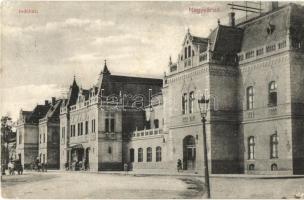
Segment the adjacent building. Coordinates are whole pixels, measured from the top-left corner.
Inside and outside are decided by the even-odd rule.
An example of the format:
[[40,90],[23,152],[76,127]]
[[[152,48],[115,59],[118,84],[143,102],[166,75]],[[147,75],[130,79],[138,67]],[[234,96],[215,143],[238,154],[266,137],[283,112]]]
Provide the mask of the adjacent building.
[[38,158],[40,162],[48,164],[48,168],[55,169],[59,169],[59,122],[59,115],[60,107],[62,100],[57,100],[53,97],[50,103],[47,99],[44,105],[37,105],[33,111],[25,111],[21,110],[20,113],[16,128],[17,129],[16,142],[17,142],[16,149],[17,159],[20,159],[22,164],[25,169],[30,169],[34,161]]

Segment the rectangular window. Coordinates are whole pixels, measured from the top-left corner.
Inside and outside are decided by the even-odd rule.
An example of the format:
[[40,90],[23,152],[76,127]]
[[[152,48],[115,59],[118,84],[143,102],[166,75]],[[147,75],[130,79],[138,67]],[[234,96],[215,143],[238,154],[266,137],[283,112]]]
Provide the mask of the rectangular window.
[[88,132],[88,125],[89,127],[88,122],[87,120],[85,123],[85,134],[88,134],[89,130]]
[[159,121],[160,120],[156,119],[154,121],[154,128],[157,129],[159,128]]
[[186,114],[187,112],[188,103],[187,100],[187,93],[184,93],[182,97],[182,114]]
[[77,126],[77,136],[81,135],[80,134],[80,123],[78,123]]
[[247,110],[253,109],[254,98],[253,87],[251,86],[247,88],[246,93],[247,93],[246,95],[247,97],[246,96],[247,100]]
[[275,159],[273,158],[278,158],[278,138],[277,134],[275,134],[271,136],[270,139],[271,145],[270,150],[271,148],[271,154],[270,158]]
[[161,162],[161,147],[159,146],[157,147],[156,148],[156,162]]
[[112,119],[110,121],[110,132],[115,132],[115,121],[116,120]]
[[194,92],[192,92],[194,91],[190,92],[189,97],[189,112],[190,114],[193,113],[194,109],[194,100],[195,100],[194,96]]
[[143,150],[144,149],[140,148],[138,150],[138,162],[143,162]]
[[[39,134],[39,142],[41,145],[42,136],[43,135]],[[19,142],[19,144],[20,144],[20,143]]]
[[106,133],[110,132],[109,129],[109,119],[105,119],[105,132],[108,132]]
[[95,119],[93,119],[92,122],[91,126],[92,130],[92,133],[95,133]]
[[81,135],[83,135],[83,122],[81,122],[81,128],[80,126],[81,131]]
[[248,159],[251,160],[255,159],[255,140],[253,136],[250,136],[248,139]]
[[43,137],[43,143],[45,143],[46,135],[44,132]]
[[152,162],[152,149],[153,148],[149,147],[147,149],[147,162]]

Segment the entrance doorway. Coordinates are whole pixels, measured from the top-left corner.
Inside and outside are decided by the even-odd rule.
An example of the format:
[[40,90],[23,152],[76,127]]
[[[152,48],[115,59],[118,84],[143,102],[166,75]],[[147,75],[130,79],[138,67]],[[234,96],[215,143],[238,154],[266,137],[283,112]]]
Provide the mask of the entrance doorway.
[[130,162],[133,163],[134,161],[134,150],[132,147],[130,150]]
[[186,136],[183,140],[183,169],[186,170],[194,170],[195,168],[196,155],[196,151],[195,138],[193,136],[189,135],[190,136]]

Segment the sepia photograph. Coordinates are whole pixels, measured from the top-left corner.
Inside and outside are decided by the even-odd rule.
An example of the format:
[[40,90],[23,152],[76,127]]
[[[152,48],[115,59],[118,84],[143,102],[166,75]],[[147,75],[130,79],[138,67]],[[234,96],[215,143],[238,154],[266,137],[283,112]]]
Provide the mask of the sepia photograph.
[[2,0],[1,5],[1,30],[0,101],[1,135],[1,198],[6,199],[304,199],[304,1],[76,1],[17,1]]

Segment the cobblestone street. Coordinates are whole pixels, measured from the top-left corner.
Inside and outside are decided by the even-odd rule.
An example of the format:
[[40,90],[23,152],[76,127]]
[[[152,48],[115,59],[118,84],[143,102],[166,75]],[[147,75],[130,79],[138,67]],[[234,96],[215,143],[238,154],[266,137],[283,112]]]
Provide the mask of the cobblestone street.
[[203,194],[202,191],[202,183],[198,180],[196,178],[159,176],[125,175],[119,174],[103,174],[74,172],[72,173],[49,172],[45,173],[30,173],[20,176],[4,176],[2,179],[2,197],[7,198],[32,198],[36,199],[53,198],[99,198],[179,198],[201,198]]
[[[7,198],[32,198],[36,199],[55,198],[97,198],[146,198],[163,199],[168,198],[172,199],[177,198],[200,198],[204,197],[203,182],[203,177],[198,177],[185,175],[181,176],[172,176],[140,175],[132,174],[128,175],[120,174],[71,172],[66,173],[54,171],[45,173],[29,172],[21,176],[2,176],[2,197]],[[265,178],[243,177],[211,177],[211,192],[212,198],[276,198],[280,199],[284,197],[289,198],[294,198],[295,193],[304,192],[304,178]]]

